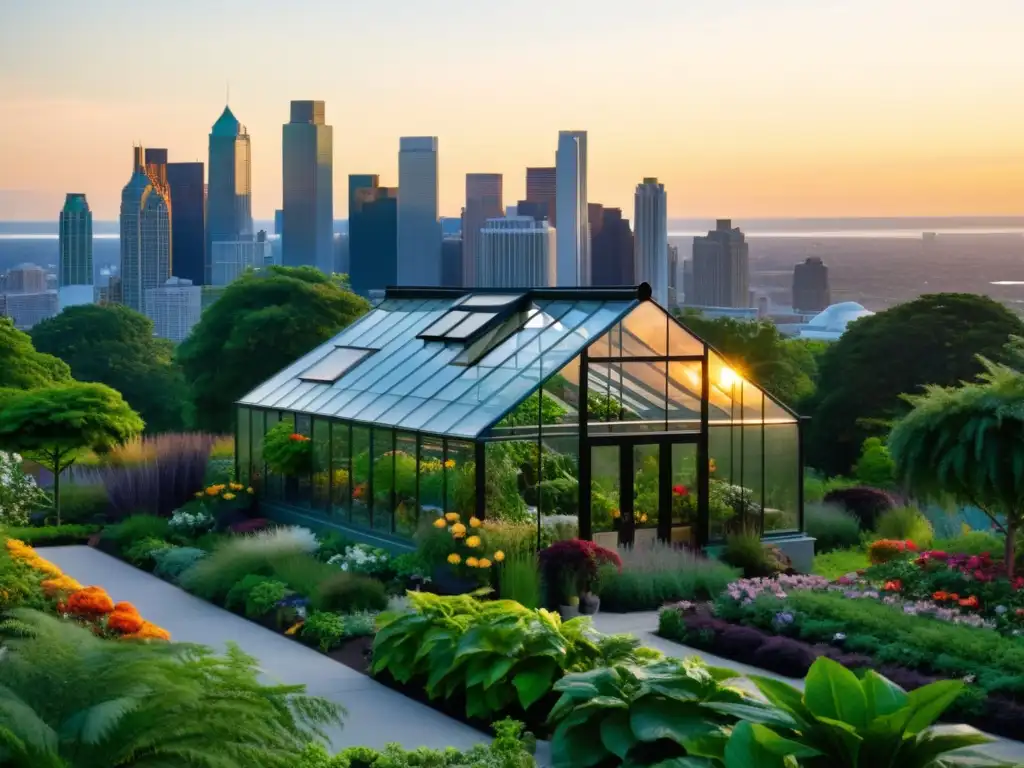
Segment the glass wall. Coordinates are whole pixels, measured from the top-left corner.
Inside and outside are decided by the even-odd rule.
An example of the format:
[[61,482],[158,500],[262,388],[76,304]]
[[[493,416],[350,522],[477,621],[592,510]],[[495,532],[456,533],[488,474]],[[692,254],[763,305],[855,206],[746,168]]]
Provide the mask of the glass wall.
[[351,522],[351,481],[350,425],[343,422],[331,422],[331,515],[340,522]]
[[445,468],[444,446],[441,439],[425,435],[420,438],[419,485],[419,499],[420,519],[424,521],[432,521],[445,512],[446,498],[445,489],[448,472]]
[[312,421],[312,493],[311,502],[314,509],[326,511],[330,507],[331,459],[330,432],[330,424],[326,419],[317,418]]
[[[292,504],[305,507],[310,505],[311,497],[311,474],[303,474],[286,479],[286,499]],[[290,416],[294,421],[296,433],[312,439],[312,420],[310,414],[290,414]]]
[[444,441],[444,479],[446,502],[444,511],[454,511],[466,518],[476,514],[476,474],[475,447],[472,442],[449,440]]
[[670,543],[690,546],[695,546],[697,542],[698,513],[699,509],[698,454],[697,445],[693,443],[686,444],[676,443],[671,445],[671,516]]
[[371,520],[370,513],[372,498],[370,468],[370,429],[362,426],[353,425],[351,440],[352,464],[352,503],[351,522],[356,525],[370,527]]
[[616,445],[591,447],[591,515],[592,537],[594,541],[602,546],[614,549],[618,544],[621,521],[620,478],[620,447]]
[[371,456],[372,476],[371,481],[372,507],[371,526],[377,531],[392,532],[395,495],[394,481],[395,473],[395,450],[394,446],[395,434],[391,429],[372,428],[372,449]]
[[[281,475],[272,471],[269,465],[266,469],[265,489],[265,493],[268,498],[272,500],[284,500],[284,482],[285,478]],[[280,422],[280,414],[276,411],[267,411],[265,422],[266,429],[264,435]]]
[[264,484],[265,468],[263,460],[263,444],[266,431],[266,411],[254,409],[250,412],[251,436],[250,441],[251,451],[251,464],[249,484],[254,487],[258,493],[264,493]]
[[394,529],[397,534],[409,537],[414,535],[417,528],[419,513],[417,502],[417,487],[418,483],[417,466],[417,436],[407,432],[397,432],[395,440],[394,469],[394,486],[395,520]]
[[250,408],[239,408],[237,414],[236,449],[238,482],[249,486],[252,460],[251,449]]

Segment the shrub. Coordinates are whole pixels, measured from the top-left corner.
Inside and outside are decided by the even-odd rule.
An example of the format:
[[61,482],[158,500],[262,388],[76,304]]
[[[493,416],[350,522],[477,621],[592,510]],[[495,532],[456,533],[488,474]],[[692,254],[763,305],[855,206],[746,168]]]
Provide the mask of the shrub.
[[224,604],[227,609],[241,613],[245,612],[247,602],[250,594],[255,587],[267,582],[274,581],[271,577],[254,574],[250,574],[245,576],[233,585],[229,590],[224,600]]
[[215,523],[214,518],[201,509],[194,512],[185,509],[179,509],[174,512],[169,521],[169,529],[179,535],[191,539],[212,529]]
[[716,638],[715,647],[726,658],[732,659],[749,664],[754,663],[755,654],[769,638],[762,631],[752,627],[736,626],[729,626]]
[[540,566],[552,603],[567,605],[568,599],[588,591],[596,579],[601,565],[612,564],[621,569],[622,563],[618,554],[589,541],[575,539],[553,543],[539,553]]
[[780,571],[779,563],[771,553],[767,551],[759,536],[755,533],[738,533],[727,536],[725,546],[720,556],[721,561],[731,566],[741,570],[745,578],[769,577]]
[[314,611],[304,622],[300,631],[301,637],[317,645],[321,652],[326,653],[341,644],[345,636],[345,623],[341,616],[333,612]]
[[274,577],[284,582],[293,590],[303,595],[308,596],[312,595],[320,584],[338,572],[337,568],[306,554],[296,554],[275,559],[270,565],[270,571]]
[[61,517],[64,524],[102,522],[107,515],[110,505],[106,489],[101,483],[91,484],[68,483],[61,486]]
[[879,489],[863,486],[833,489],[825,495],[823,501],[827,503],[839,505],[843,507],[857,518],[863,530],[873,530],[878,516],[884,512],[896,507],[897,503],[891,494]]
[[125,519],[116,525],[107,527],[103,533],[103,538],[111,541],[119,553],[123,553],[136,542],[145,539],[167,539],[170,533],[167,519],[149,515],[135,515]]
[[513,600],[528,608],[535,609],[541,607],[543,602],[541,581],[537,556],[531,552],[514,552],[507,556],[500,570],[499,577],[499,594],[502,599]]
[[26,526],[29,521],[29,515],[39,509],[51,507],[50,497],[37,484],[35,478],[25,473],[22,468],[22,458],[19,454],[0,451],[0,522],[9,525]]
[[807,644],[787,637],[769,637],[757,650],[754,654],[752,660],[753,665],[757,666],[787,677],[796,678],[801,678],[805,676],[817,657]]
[[147,537],[133,542],[123,553],[127,560],[137,566],[149,569],[153,567],[154,563],[154,554],[158,551],[172,548],[171,544],[164,540],[152,537]]
[[245,615],[250,618],[260,618],[274,610],[278,604],[288,596],[288,586],[283,582],[272,579],[266,579],[254,585],[248,592],[245,603]]
[[881,539],[871,543],[868,554],[870,562],[875,565],[893,561],[914,553],[918,550],[913,541]]
[[173,547],[165,549],[158,550],[153,553],[153,559],[155,563],[154,574],[161,578],[177,583],[182,574],[207,555],[206,551],[193,547]]
[[935,541],[933,545],[934,549],[947,552],[951,554],[980,555],[987,552],[999,557],[1004,550],[1004,538],[985,531],[969,531],[957,537]]
[[700,600],[713,598],[738,576],[737,571],[720,561],[706,558],[683,549],[660,542],[648,547],[638,546],[618,549],[622,565],[622,572],[606,571],[602,573],[601,595],[603,611],[624,612],[644,610],[656,610],[666,603],[684,600]]
[[876,532],[883,539],[905,540],[912,541],[919,549],[929,547],[933,541],[934,533],[931,523],[920,510],[914,507],[906,506],[888,510],[880,515],[876,524]]
[[813,562],[812,573],[834,580],[851,573],[868,568],[870,564],[867,554],[859,548],[850,548],[852,549],[837,550],[821,555],[816,555]]
[[344,551],[329,558],[326,562],[348,572],[374,576],[383,580],[388,580],[393,573],[390,554],[387,550],[360,543],[347,546]]
[[344,631],[345,637],[364,637],[374,635],[376,630],[376,623],[379,613],[374,611],[359,611],[347,614],[343,617],[344,621]]
[[270,470],[277,474],[288,475],[308,474],[312,466],[312,442],[309,437],[296,432],[293,419],[289,418],[279,422],[267,431],[263,444],[263,456]]
[[834,550],[856,546],[860,541],[860,525],[857,518],[846,511],[844,507],[832,504],[818,503],[805,506],[805,532],[815,539],[815,553],[826,553]]
[[310,596],[312,605],[319,610],[346,613],[361,611],[382,611],[387,607],[388,601],[384,586],[381,582],[371,578],[336,571],[318,584]]
[[83,543],[101,529],[96,525],[65,525],[53,526],[18,528],[8,528],[4,530],[4,534],[7,538],[16,539],[33,546],[53,546]]

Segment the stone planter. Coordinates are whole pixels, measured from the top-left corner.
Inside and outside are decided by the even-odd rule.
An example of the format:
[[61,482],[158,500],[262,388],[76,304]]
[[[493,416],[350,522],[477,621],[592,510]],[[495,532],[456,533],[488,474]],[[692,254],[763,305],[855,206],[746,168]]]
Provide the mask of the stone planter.
[[580,605],[559,605],[558,612],[563,621],[578,617],[580,614]]
[[599,612],[600,604],[600,597],[592,593],[586,593],[580,596],[579,613],[583,615],[595,615]]

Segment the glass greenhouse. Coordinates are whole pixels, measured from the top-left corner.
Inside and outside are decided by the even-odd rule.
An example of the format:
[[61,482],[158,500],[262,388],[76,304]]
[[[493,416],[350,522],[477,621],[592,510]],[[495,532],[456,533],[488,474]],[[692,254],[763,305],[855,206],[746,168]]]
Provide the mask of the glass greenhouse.
[[[415,288],[389,288],[384,301],[355,323],[239,400],[236,441],[239,478],[259,486],[270,513],[322,527],[335,526],[380,542],[407,543],[422,522],[431,522],[444,512],[534,523],[578,526],[579,536],[610,545],[659,540],[701,547],[720,541],[729,531],[754,530],[766,538],[802,532],[802,456],[799,417],[730,368],[722,357],[652,300],[647,284],[634,289],[533,289],[517,293]],[[283,420],[311,450],[302,470],[286,474],[266,465],[263,436]]]

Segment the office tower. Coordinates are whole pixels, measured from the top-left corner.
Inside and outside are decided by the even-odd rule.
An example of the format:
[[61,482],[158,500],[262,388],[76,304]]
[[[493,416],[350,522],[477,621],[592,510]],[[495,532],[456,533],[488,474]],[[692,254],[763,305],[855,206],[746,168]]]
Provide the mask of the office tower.
[[333,254],[333,273],[349,275],[350,271],[350,243],[348,233],[334,233],[332,242]]
[[628,220],[623,218],[621,208],[605,208],[602,205],[600,223],[591,232],[592,286],[621,286],[634,285],[634,237]]
[[668,308],[674,308],[679,307],[682,303],[681,299],[682,295],[680,269],[679,250],[676,245],[669,244],[667,247],[668,257],[669,289],[668,287]]
[[828,269],[819,257],[809,257],[801,264],[795,265],[793,274],[792,289],[792,306],[795,311],[804,313],[819,312],[828,307],[831,303]]
[[123,190],[120,211],[120,269],[122,304],[144,313],[145,290],[162,286],[171,275],[171,232],[170,213],[166,198],[153,184],[146,172],[142,148],[136,146],[133,174]]
[[457,288],[462,287],[463,273],[463,237],[459,235],[445,235],[442,241],[442,278],[441,286]]
[[521,215],[536,215],[543,212],[541,218],[547,218],[553,227],[557,227],[556,212],[556,167],[527,167],[526,172],[526,202],[531,204],[531,213],[524,213],[520,211]]
[[64,205],[59,217],[59,249],[58,284],[61,289],[67,286],[88,286],[91,292],[94,281],[93,260],[93,223],[91,211],[84,193],[67,193]]
[[5,283],[4,292],[8,294],[29,294],[40,293],[46,290],[47,285],[45,269],[35,264],[29,263],[24,263],[14,267],[7,272]]
[[399,164],[398,227],[398,264],[397,285],[439,286],[441,282],[441,228],[438,212],[438,141],[436,137],[402,137],[400,141]]
[[283,209],[276,209],[274,217],[274,223],[275,229],[274,234],[280,237],[283,233]]
[[526,216],[530,216],[537,221],[550,220],[547,203],[543,203],[527,200],[519,200],[516,206],[516,215]]
[[706,236],[694,238],[692,255],[693,269],[692,297],[688,293],[686,300],[688,304],[711,307],[750,307],[749,284],[749,247],[741,230],[733,227],[729,219],[721,219],[716,221],[716,228]]
[[194,285],[202,285],[206,279],[206,198],[204,178],[204,164],[199,162],[166,163],[166,178],[170,196],[171,230],[171,269],[175,276],[191,280]]
[[374,174],[349,175],[349,249],[350,281],[353,292],[368,298],[370,290],[382,290],[387,287],[397,285],[398,275],[397,225],[398,207],[398,188],[379,187],[379,176]]
[[493,173],[468,173],[466,177],[466,203],[462,219],[462,254],[463,264],[460,285],[464,287],[476,287],[476,268],[481,229],[489,219],[501,217],[503,213],[503,178],[501,174]]
[[55,316],[59,310],[59,298],[57,290],[41,290],[43,291],[24,292],[0,294],[0,316],[10,317],[17,329],[27,331],[40,322]]
[[267,239],[266,232],[262,230],[255,235],[246,235],[243,239],[232,242],[221,241],[213,243],[213,251],[210,258],[211,266],[211,286],[227,286],[249,269],[260,269],[274,262],[271,244]]
[[637,283],[647,282],[652,286],[652,298],[664,307],[669,307],[668,296],[669,286],[667,218],[667,201],[664,185],[659,183],[656,178],[649,177],[636,187],[634,225],[635,230],[634,245],[634,270]]
[[558,239],[557,255],[558,259],[557,284],[560,288],[590,285],[590,251],[587,190],[587,135],[585,131],[560,131],[556,156],[556,215]]
[[[251,167],[251,138],[227,106],[214,124],[209,135],[208,182],[206,206],[206,226],[205,257],[212,253],[211,243],[218,241],[236,242],[242,235],[252,234]],[[210,268],[206,263],[204,283],[210,276]]]
[[325,123],[325,103],[321,101],[291,101],[290,122],[283,126],[283,215],[282,220],[283,264],[287,266],[307,265],[316,267],[328,275],[333,271],[334,256],[333,243],[333,127]]
[[481,232],[478,266],[479,287],[490,288],[515,288],[552,287],[556,284],[557,270],[556,232],[546,221],[538,222],[530,216],[493,218],[488,220]]
[[145,148],[144,155],[145,171],[156,188],[167,197],[168,193],[168,176],[167,172],[168,160],[168,150],[164,148]]
[[154,322],[154,335],[177,343],[183,341],[200,319],[202,311],[202,287],[193,285],[189,280],[170,276],[161,286],[147,288],[145,292],[146,315]]

